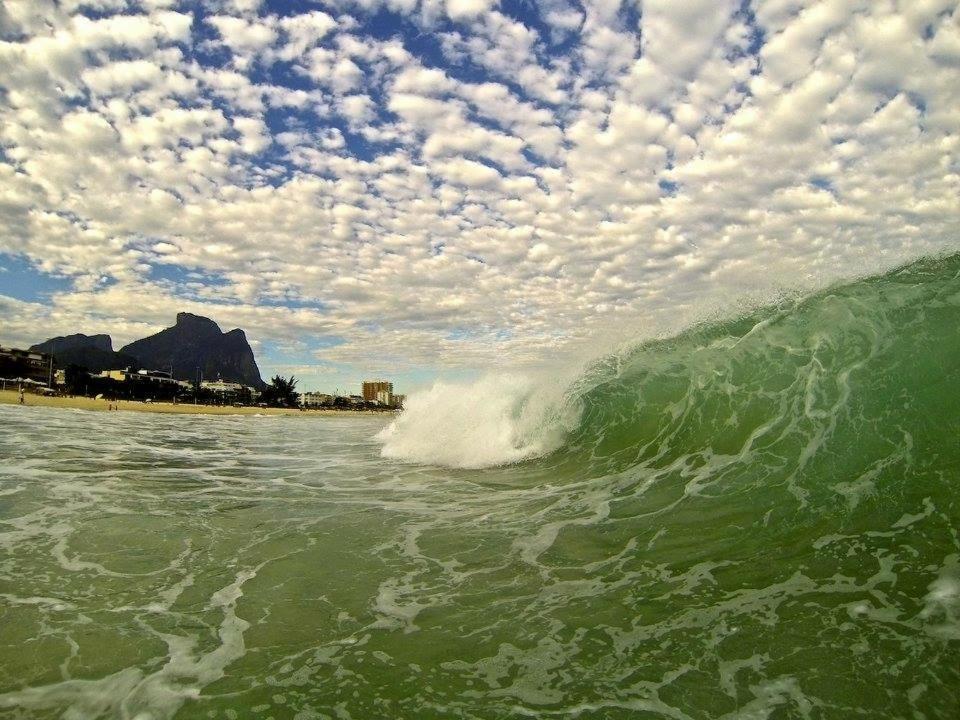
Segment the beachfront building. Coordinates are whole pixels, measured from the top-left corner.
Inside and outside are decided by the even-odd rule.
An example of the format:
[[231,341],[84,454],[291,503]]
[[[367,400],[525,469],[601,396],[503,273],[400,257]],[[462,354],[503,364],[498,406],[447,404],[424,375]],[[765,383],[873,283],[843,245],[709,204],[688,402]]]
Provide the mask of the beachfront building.
[[0,377],[8,381],[20,379],[26,379],[44,384],[51,381],[53,366],[52,356],[45,353],[15,348],[0,347]]
[[216,381],[201,381],[200,386],[203,390],[208,390],[217,394],[227,395],[238,394],[242,392],[245,388],[243,384],[232,382],[227,382],[219,379]]
[[254,401],[259,395],[259,391],[254,388],[235,382],[224,381],[219,378],[215,381],[204,381],[200,383],[201,390],[206,391],[213,394],[214,398],[223,402],[238,402],[242,403]]
[[306,392],[301,395],[301,405],[304,407],[331,407],[334,403],[334,396],[330,394],[317,392]]
[[173,378],[170,372],[145,369],[136,370],[127,368],[120,370],[105,370],[98,373],[83,373],[87,380],[76,377],[68,383],[69,391],[81,394],[99,395],[115,399],[122,398],[132,400],[172,400],[179,396],[184,396],[191,386]]
[[132,370],[128,368],[123,370],[108,370],[102,371],[95,377],[114,380],[119,382],[136,381],[153,383],[164,387],[169,386],[169,387],[180,386],[180,381],[174,379],[169,372],[143,369],[137,370]]
[[378,393],[385,392],[391,396],[393,392],[393,386],[392,382],[381,380],[362,381],[362,400],[365,402],[378,402]]
[[179,382],[174,378],[170,372],[153,370],[141,369],[135,372],[137,379],[166,386],[179,386]]

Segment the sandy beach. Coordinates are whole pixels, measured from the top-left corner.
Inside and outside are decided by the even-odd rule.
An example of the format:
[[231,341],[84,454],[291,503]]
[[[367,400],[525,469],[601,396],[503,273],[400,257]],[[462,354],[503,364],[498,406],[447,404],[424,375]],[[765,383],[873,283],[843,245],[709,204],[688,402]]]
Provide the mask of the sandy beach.
[[[24,397],[25,405],[32,406],[79,409],[95,411],[108,411],[111,405],[122,411],[180,414],[225,415],[289,415],[301,417],[327,417],[368,416],[372,414],[391,414],[393,411],[361,411],[318,409],[301,410],[295,409],[195,405],[188,403],[143,402],[123,400],[111,401],[80,396],[46,396],[27,392]],[[17,390],[0,390],[0,404],[18,404]]]

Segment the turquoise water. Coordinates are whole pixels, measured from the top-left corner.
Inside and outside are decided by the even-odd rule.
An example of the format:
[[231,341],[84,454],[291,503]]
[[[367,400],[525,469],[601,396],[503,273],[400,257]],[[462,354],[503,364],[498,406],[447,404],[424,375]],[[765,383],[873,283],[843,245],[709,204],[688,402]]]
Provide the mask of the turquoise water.
[[[956,718],[960,712],[960,257],[932,260],[618,354],[583,373],[559,405],[537,409],[531,391],[477,404],[477,422],[448,439],[446,418],[425,417],[426,400],[412,401],[410,415],[385,433],[382,418],[192,417],[0,407],[0,718],[81,718]],[[511,465],[483,468],[501,456],[524,460]]]

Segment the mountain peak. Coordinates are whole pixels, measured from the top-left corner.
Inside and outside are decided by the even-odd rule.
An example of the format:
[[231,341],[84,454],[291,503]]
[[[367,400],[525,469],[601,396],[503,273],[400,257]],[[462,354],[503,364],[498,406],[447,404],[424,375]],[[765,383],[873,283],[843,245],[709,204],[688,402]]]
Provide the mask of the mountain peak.
[[194,380],[199,376],[208,379],[220,376],[226,381],[238,382],[258,388],[264,385],[252,351],[242,330],[238,329],[223,334],[218,324],[209,318],[182,311],[176,315],[176,324],[149,337],[138,340],[124,347],[122,351],[134,356],[141,367],[171,369],[175,379]]
[[197,329],[214,330],[219,334],[221,331],[219,325],[209,318],[197,315],[187,312],[179,312],[176,317],[176,326],[184,327],[192,329]]
[[103,370],[117,369],[136,364],[135,358],[113,351],[111,336],[104,334],[92,335],[75,334],[51,338],[42,343],[31,346],[29,350],[52,354],[60,367],[76,365],[95,372]]
[[55,337],[38,344],[31,346],[31,350],[53,353],[69,350],[84,349],[93,349],[108,352],[113,352],[111,336],[105,334],[87,335],[78,333],[73,335]]

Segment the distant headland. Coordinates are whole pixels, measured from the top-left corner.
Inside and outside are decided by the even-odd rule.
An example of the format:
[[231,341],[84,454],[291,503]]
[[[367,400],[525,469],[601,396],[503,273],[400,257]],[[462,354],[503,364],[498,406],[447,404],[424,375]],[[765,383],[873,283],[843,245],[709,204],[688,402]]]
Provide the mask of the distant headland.
[[112,401],[219,407],[265,409],[394,410],[402,407],[404,396],[393,393],[393,383],[383,380],[363,381],[361,395],[335,395],[313,392],[297,393],[297,378],[276,376],[268,383],[262,379],[254,354],[243,330],[238,328],[225,332],[210,318],[183,312],[177,314],[175,324],[155,334],[132,342],[115,351],[108,334],[57,336],[25,349],[0,347],[0,390],[23,389],[35,395],[105,400],[113,407]]
[[243,330],[237,328],[226,333],[211,319],[185,312],[177,313],[175,324],[151,336],[134,341],[114,352],[110,335],[102,334],[89,336],[81,334],[53,338],[30,347],[29,351],[51,354],[57,366],[61,368],[77,365],[91,372],[126,369],[131,367],[154,369],[167,372],[172,379],[191,382],[199,378],[219,378],[261,390],[265,387],[253,353]]

